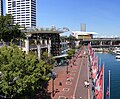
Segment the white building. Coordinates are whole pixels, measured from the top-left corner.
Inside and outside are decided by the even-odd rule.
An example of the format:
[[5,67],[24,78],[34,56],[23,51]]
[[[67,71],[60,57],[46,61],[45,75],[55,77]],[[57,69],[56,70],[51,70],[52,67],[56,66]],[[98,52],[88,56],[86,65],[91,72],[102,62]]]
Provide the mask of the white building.
[[8,14],[12,14],[12,15],[14,18],[14,23],[18,23],[22,26],[25,26],[26,28],[35,27],[36,25],[36,0],[6,0],[6,13]]
[[89,40],[93,38],[93,34],[94,35],[98,34],[96,32],[92,32],[80,31],[72,31],[72,36],[73,36],[77,39],[85,40]]
[[82,41],[91,41],[89,40],[93,39],[93,35],[94,35],[98,34],[96,32],[92,32],[80,31],[72,31],[72,36],[73,36],[78,40],[74,43],[76,43],[76,47],[78,47],[81,40]]

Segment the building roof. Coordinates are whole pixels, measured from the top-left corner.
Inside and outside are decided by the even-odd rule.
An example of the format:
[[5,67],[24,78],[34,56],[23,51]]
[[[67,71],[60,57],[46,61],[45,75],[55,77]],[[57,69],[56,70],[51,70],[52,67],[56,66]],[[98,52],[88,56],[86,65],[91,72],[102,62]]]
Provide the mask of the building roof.
[[72,31],[72,35],[75,35],[73,36],[78,35],[90,35],[93,34],[91,35],[95,34],[99,34],[95,32],[90,32],[78,31]]
[[[39,33],[57,33],[57,34],[63,33],[69,31],[69,29],[65,27],[62,28],[58,28],[58,29],[56,27],[52,27],[52,28],[36,28],[37,27],[29,28],[29,29],[25,30],[25,32],[27,32],[27,34],[39,34]],[[24,31],[24,30],[23,31]]]

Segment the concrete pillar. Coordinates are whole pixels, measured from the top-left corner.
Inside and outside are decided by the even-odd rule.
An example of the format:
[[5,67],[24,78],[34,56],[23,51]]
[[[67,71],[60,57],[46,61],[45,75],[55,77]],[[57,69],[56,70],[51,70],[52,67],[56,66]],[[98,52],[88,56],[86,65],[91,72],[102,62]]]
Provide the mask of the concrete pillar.
[[49,43],[51,46],[51,40],[49,38]]
[[76,47],[80,46],[79,45],[79,42],[81,41],[76,41]]
[[43,42],[42,39],[40,39],[40,43],[42,46]]
[[103,42],[101,40],[100,45],[103,45]]
[[48,47],[48,58],[51,54],[51,39],[49,37],[49,41],[48,44],[49,42]]
[[47,45],[47,40],[45,40],[45,45]]
[[48,57],[50,57],[51,53],[51,46],[52,45],[48,44]]
[[35,38],[34,43],[35,41],[35,45],[37,45],[37,40]]
[[41,49],[40,44],[37,44],[37,46],[38,58],[40,61],[41,57]]
[[29,39],[25,39],[25,44],[26,54],[28,54],[30,49],[29,44]]
[[110,45],[112,45],[112,41],[110,41]]

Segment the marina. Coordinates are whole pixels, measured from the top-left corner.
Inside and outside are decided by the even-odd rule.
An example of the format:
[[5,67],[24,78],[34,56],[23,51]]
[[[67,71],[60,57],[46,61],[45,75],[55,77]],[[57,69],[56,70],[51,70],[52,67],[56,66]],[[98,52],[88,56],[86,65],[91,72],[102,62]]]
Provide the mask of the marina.
[[96,53],[96,54],[99,58],[100,60],[101,58],[101,63],[102,61],[105,65],[105,69],[104,67],[105,71],[105,79],[104,77],[105,81],[105,93],[106,91],[108,76],[108,70],[112,71],[111,72],[111,99],[120,99],[120,90],[119,92],[120,88],[120,75],[119,77],[120,73],[120,61],[118,60],[116,60],[116,55],[115,55],[108,53]]

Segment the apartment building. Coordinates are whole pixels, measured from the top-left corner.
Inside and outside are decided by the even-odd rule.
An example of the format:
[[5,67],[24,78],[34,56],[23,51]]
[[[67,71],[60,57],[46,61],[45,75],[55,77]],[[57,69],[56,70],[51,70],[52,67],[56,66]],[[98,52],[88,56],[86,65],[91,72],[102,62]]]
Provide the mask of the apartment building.
[[14,18],[14,22],[15,24],[18,23],[22,26],[28,28],[35,27],[36,25],[36,0],[6,0],[6,13],[8,14],[12,14],[12,15]]

